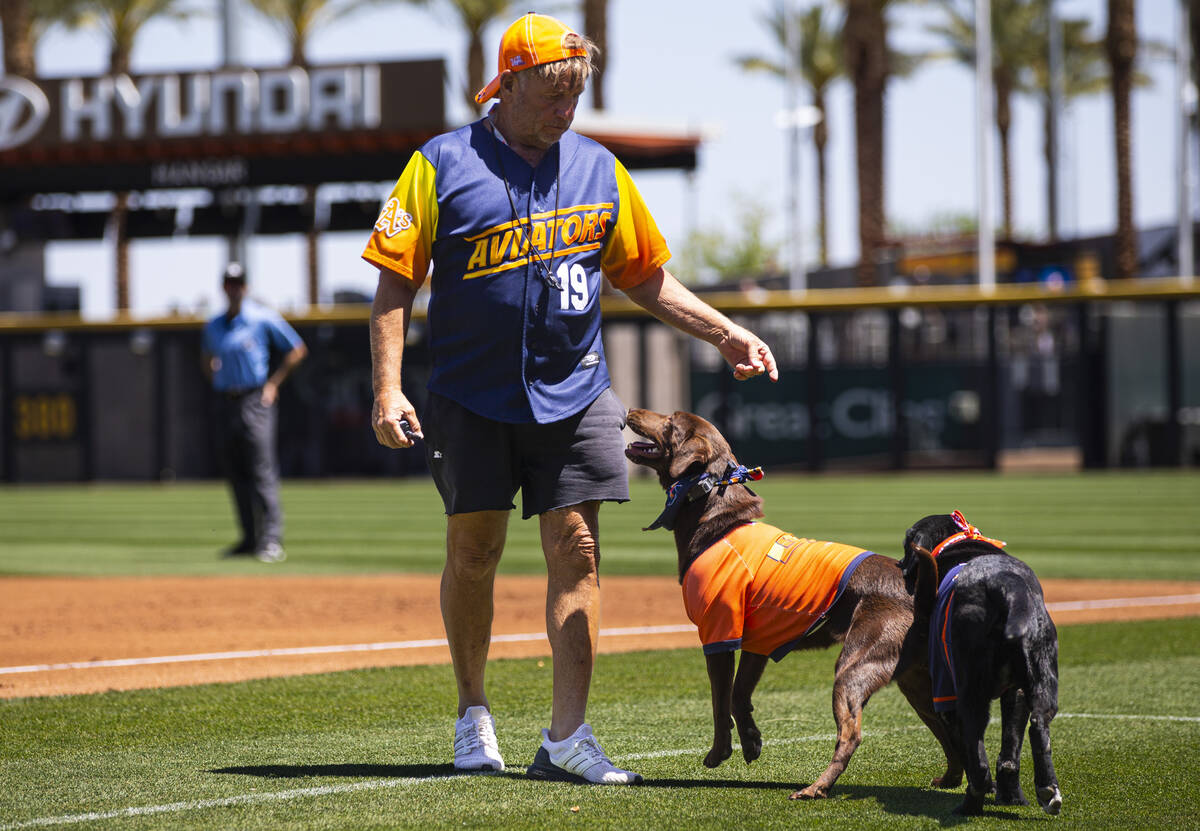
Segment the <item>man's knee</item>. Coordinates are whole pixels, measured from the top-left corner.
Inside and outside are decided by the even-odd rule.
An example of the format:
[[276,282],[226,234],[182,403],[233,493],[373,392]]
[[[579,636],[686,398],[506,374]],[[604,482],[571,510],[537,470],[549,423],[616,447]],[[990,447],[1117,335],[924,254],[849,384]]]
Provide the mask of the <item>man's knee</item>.
[[463,515],[452,515],[448,526],[447,543],[447,571],[456,579],[481,579],[490,577],[496,571],[504,546],[507,515],[499,512],[494,516],[489,511],[477,514]]
[[464,540],[460,539],[448,547],[446,567],[456,579],[479,579],[490,576],[496,571],[502,552],[502,546],[489,545],[484,541]]
[[564,521],[552,523],[543,536],[543,546],[548,565],[551,569],[583,576],[597,571],[600,559],[600,553],[598,541],[593,525],[578,513],[570,513],[561,518]]

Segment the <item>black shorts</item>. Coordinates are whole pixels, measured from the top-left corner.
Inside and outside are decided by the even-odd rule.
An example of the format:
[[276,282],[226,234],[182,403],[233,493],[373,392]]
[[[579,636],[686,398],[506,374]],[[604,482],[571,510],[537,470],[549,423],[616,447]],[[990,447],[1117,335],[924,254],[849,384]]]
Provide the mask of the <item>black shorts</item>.
[[427,461],[448,515],[485,510],[511,510],[516,492],[521,490],[523,518],[592,500],[624,502],[629,500],[628,477],[622,430],[626,421],[626,409],[610,388],[578,414],[550,424],[511,424],[487,419],[436,393],[430,393],[421,423],[426,442]]

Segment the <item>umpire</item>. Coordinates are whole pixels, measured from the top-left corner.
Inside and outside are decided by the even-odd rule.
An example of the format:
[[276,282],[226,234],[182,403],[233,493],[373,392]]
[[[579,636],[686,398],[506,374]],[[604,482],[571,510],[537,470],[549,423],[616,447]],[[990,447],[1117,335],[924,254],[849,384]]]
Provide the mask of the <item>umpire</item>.
[[[222,463],[228,476],[242,533],[240,542],[226,551],[224,556],[253,556],[264,562],[280,562],[287,557],[282,546],[283,518],[279,497],[279,477],[276,442],[278,388],[290,373],[307,355],[307,348],[297,333],[277,312],[247,297],[246,274],[240,263],[232,262],[225,269],[222,286],[228,301],[228,310],[208,321],[203,332],[204,370],[216,393],[216,410]],[[274,372],[269,372],[272,353],[283,354]]]

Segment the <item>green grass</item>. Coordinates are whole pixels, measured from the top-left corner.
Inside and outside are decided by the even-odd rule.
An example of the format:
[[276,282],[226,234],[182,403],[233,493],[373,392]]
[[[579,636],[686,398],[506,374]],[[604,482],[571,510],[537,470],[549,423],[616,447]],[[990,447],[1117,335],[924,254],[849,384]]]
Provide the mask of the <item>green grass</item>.
[[[30,486],[0,488],[0,574],[307,574],[438,571],[443,563],[444,514],[434,486],[426,479],[369,481],[291,481],[283,487],[289,561],[269,569],[253,561],[221,561],[215,554],[235,538],[230,500],[224,486],[215,482],[160,485]],[[850,543],[898,557],[905,529],[924,514],[961,509],[984,533],[1009,541],[1011,551],[1029,562],[1042,577],[1200,579],[1200,471],[1006,475],[972,472],[859,476],[769,473],[755,488],[766,500],[767,520],[799,535]],[[641,531],[661,510],[664,495],[654,482],[641,478],[632,483],[632,502],[602,508],[603,570],[610,574],[673,574],[675,556],[670,533]],[[517,515],[512,519],[502,573],[537,574],[545,572],[534,520],[522,522]]]
[[[379,669],[242,683],[0,702],[0,831],[12,828],[411,828],[816,829],[1001,828],[1047,820],[1037,808],[997,808],[965,824],[950,813],[962,796],[926,787],[940,771],[938,747],[893,687],[874,697],[865,715],[866,740],[829,801],[790,803],[786,794],[820,774],[832,753],[830,687],[835,652],[795,653],[768,670],[755,700],[767,746],[754,766],[732,759],[715,772],[699,764],[711,739],[709,691],[699,649],[600,656],[588,714],[610,754],[649,777],[648,787],[603,789],[529,782],[519,775],[534,753],[550,707],[550,661],[493,661],[488,684],[510,772],[488,777],[450,777],[450,718],[456,702],[449,666]],[[284,487],[290,559],[280,566],[217,559],[216,552],[233,538],[229,498],[221,484],[0,487],[0,573],[84,575],[157,574],[320,574],[439,570],[445,525],[437,495],[427,480],[288,483]],[[768,520],[805,536],[841,540],[897,556],[904,529],[923,514],[959,508],[988,534],[1004,539],[1044,577],[1200,578],[1200,474],[1191,471],[1070,475],[915,474],[862,476],[770,475],[755,487],[767,500]],[[1200,828],[1200,619],[1062,627],[1060,717],[1053,726],[1055,760],[1066,801],[1058,827],[1097,829]],[[659,511],[664,497],[650,481],[637,480],[631,504],[604,508],[602,539],[606,574],[673,574],[674,554],[669,533],[640,531]],[[503,572],[543,573],[536,523],[513,519]],[[1022,778],[1029,793],[1032,771],[1026,749]],[[994,726],[988,736],[993,762],[999,737]]]
[[[831,753],[830,679],[835,652],[795,653],[767,670],[755,701],[766,743],[761,759],[748,767],[736,756],[714,772],[699,764],[712,736],[707,681],[699,649],[600,656],[589,715],[610,754],[649,778],[645,788],[597,788],[530,782],[518,775],[531,758],[549,710],[550,667],[534,659],[495,661],[490,669],[490,690],[508,774],[451,778],[448,763],[454,686],[448,666],[360,671],[221,685],[0,702],[0,829],[28,827],[34,820],[157,808],[157,813],[125,814],[72,823],[71,828],[300,828],[725,829],[732,828],[931,829],[961,824],[950,812],[962,796],[926,787],[940,770],[937,746],[893,687],[874,697],[865,714],[865,740],[828,802],[796,803],[785,798],[795,786],[819,775]],[[1180,829],[1200,826],[1200,755],[1200,619],[1064,627],[1061,631],[1061,715],[1052,726],[1054,758],[1066,801],[1055,827],[1087,829]],[[985,816],[962,824],[984,829],[1050,821],[1036,808],[998,807],[989,802]],[[1026,746],[1021,779],[1031,795],[1032,767]],[[999,732],[993,724],[987,744],[994,764]]]

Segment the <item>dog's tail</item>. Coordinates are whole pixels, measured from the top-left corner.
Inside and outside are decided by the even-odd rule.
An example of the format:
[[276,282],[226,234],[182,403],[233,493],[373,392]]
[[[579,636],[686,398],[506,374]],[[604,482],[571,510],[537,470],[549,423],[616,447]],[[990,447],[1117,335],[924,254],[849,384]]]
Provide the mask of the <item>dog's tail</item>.
[[914,593],[914,608],[916,613],[921,616],[928,617],[933,614],[939,582],[939,571],[936,559],[929,550],[919,545],[914,545],[913,550],[917,557],[916,579]]

